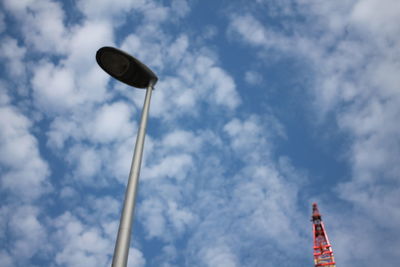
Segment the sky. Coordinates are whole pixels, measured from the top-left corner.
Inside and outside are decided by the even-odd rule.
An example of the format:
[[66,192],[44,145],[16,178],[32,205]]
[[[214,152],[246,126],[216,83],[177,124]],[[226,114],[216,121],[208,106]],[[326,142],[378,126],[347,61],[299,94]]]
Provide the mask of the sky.
[[148,0],[1,0],[0,5],[0,267],[50,266],[93,267],[110,266],[145,91],[127,86],[109,77],[96,63],[95,52],[103,46],[114,46],[132,54],[152,69],[159,78],[152,96],[128,266],[133,267],[155,266],[242,267],[304,267],[313,265],[312,246],[311,203],[318,202],[334,251],[338,267],[396,267],[400,261],[400,37],[400,2],[396,0],[343,0],[329,1],[307,0],[252,1]]

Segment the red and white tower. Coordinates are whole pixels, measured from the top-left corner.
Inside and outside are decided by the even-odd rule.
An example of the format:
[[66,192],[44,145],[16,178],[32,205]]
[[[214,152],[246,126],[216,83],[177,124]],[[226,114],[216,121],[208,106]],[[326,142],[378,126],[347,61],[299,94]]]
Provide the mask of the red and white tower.
[[314,253],[314,261],[315,267],[323,266],[328,267],[336,267],[335,261],[334,259],[333,252],[323,221],[322,223],[321,215],[319,212],[317,204],[313,202],[312,207],[312,213],[313,233],[313,239],[314,245],[313,249]]

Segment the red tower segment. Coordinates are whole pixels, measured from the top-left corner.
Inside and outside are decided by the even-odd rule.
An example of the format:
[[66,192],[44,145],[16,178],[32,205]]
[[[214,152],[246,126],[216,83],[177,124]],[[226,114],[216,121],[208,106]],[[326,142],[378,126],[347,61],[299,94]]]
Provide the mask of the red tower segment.
[[319,212],[317,204],[313,202],[312,207],[313,211],[312,212],[313,234],[313,238],[314,246],[313,248],[314,252],[314,261],[315,267],[323,266],[326,267],[336,267],[334,259],[333,252],[328,236],[325,229],[324,223],[322,222],[321,215]]

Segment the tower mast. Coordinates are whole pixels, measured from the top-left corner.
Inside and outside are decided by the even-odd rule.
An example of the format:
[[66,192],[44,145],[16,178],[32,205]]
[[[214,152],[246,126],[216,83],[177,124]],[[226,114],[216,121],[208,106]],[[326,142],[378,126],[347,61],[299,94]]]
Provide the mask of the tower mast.
[[313,248],[314,254],[314,266],[317,267],[323,266],[326,267],[336,267],[334,259],[333,252],[328,236],[326,232],[325,227],[318,209],[317,203],[312,203],[312,213],[313,233],[313,240],[314,244]]

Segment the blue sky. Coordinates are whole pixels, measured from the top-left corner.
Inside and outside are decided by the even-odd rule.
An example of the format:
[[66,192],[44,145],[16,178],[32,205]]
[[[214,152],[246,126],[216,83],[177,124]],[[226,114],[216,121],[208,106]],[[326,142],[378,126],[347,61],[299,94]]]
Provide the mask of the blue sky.
[[400,129],[398,122],[400,111],[400,3],[395,0],[336,0],[225,1],[81,0],[58,1],[48,0],[2,0],[0,7],[0,266],[110,266],[124,192],[145,91],[131,88],[111,79],[96,64],[95,53],[102,46],[115,46],[130,53],[148,65],[159,77],[151,104],[129,262],[129,266],[198,266],[229,267],[240,266],[285,267],[312,266],[311,202],[318,202],[332,243],[338,266],[398,266],[400,241]]

